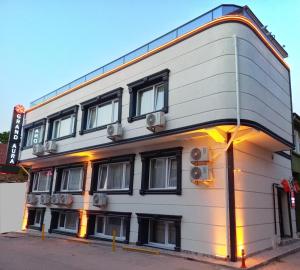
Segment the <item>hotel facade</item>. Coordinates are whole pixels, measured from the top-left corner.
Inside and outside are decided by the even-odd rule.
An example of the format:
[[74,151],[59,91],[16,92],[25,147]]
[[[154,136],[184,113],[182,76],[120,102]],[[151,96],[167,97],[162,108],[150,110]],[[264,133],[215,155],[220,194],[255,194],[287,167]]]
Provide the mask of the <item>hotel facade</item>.
[[290,193],[284,191],[281,181],[292,177],[290,150],[294,147],[293,138],[290,71],[284,59],[287,55],[284,49],[247,6],[222,5],[179,27],[173,31],[33,102],[25,114],[20,155],[20,164],[31,167],[23,225],[28,230],[41,230],[43,223],[47,232],[103,241],[111,241],[114,232],[119,243],[180,251],[186,251],[221,257],[228,257],[234,262],[244,249],[247,255],[275,246],[283,240],[297,237],[294,211],[290,203]]

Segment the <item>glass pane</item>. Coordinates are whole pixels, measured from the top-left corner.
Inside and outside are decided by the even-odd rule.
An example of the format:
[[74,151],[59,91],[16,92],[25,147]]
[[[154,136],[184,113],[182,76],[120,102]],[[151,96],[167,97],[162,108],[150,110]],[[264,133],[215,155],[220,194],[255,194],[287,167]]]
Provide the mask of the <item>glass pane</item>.
[[64,170],[63,173],[62,181],[61,186],[61,190],[67,190],[68,184],[69,172],[68,168],[67,170]]
[[47,191],[48,183],[48,171],[44,171],[39,173],[38,187],[38,191]]
[[97,122],[97,126],[101,126],[106,125],[112,122],[112,103],[109,103],[109,104],[102,106],[98,108],[98,113],[97,118],[98,116]]
[[40,210],[36,210],[35,220],[35,224],[40,224],[41,220],[41,211]]
[[156,243],[165,244],[165,223],[161,221],[150,221],[150,234],[149,241],[152,242]]
[[63,119],[60,121],[60,128],[59,137],[67,136],[68,135],[72,133],[71,127],[72,121],[71,117],[67,117],[69,118]]
[[62,213],[60,214],[59,227],[63,227],[62,228],[64,227],[65,219],[65,214]]
[[153,111],[154,105],[153,107],[154,97],[154,92],[153,88],[149,88],[151,89],[140,91],[138,93],[138,102],[137,106],[138,106],[137,110],[137,114],[140,115],[142,115]]
[[107,166],[105,165],[103,165],[99,167],[99,171],[98,184],[98,189],[104,189],[105,187],[106,180],[107,176]]
[[81,190],[82,168],[73,168],[75,169],[70,169],[69,177],[68,190]]
[[154,110],[161,110],[164,106],[164,90],[165,86],[163,85],[159,85],[161,86],[157,86],[155,96],[155,105]]
[[32,145],[33,133],[33,129],[29,129],[27,133],[26,147],[27,146],[31,146]]
[[125,165],[125,181],[124,188],[129,188],[130,176],[130,165],[131,164],[127,163]]
[[41,142],[42,140],[42,133],[43,127],[41,126],[36,128],[35,128],[33,132],[33,137],[32,144],[36,144]]
[[118,237],[120,236],[121,224],[121,218],[119,217],[107,217],[106,220],[105,234],[107,235],[111,235],[111,237],[113,233],[112,233],[114,229],[116,232],[116,236]]
[[77,213],[67,213],[66,215],[66,219],[65,228],[71,230],[76,230],[77,228]]
[[96,233],[101,233],[102,235],[103,231],[103,224],[104,218],[100,216],[97,216],[96,225]]
[[119,106],[119,102],[117,101],[115,101],[113,107],[114,105],[113,111],[113,115],[112,122],[114,122],[118,121],[118,116]]
[[172,159],[168,159],[168,187],[176,187],[177,183],[177,160],[174,158],[170,158]]
[[90,108],[88,111],[88,118],[87,129],[93,128],[96,127],[96,107],[92,107],[94,108]]
[[117,163],[119,164],[110,164],[109,167],[108,181],[107,185],[107,189],[120,189],[122,188],[123,170],[123,164],[121,163]]
[[150,163],[150,188],[165,188],[166,170],[166,159],[164,158],[159,158],[155,159],[151,159]]
[[168,244],[172,244],[175,245],[176,243],[176,232],[175,225],[172,221],[172,223],[168,223]]
[[35,173],[34,175],[33,184],[33,190],[36,191],[37,191],[38,187],[38,181],[39,173]]

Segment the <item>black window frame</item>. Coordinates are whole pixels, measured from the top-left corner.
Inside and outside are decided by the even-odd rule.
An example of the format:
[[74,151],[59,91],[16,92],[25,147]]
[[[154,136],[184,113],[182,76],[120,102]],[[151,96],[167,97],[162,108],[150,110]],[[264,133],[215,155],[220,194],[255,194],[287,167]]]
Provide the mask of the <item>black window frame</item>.
[[[178,147],[174,148],[171,148],[159,150],[157,150],[145,152],[140,153],[141,157],[142,165],[142,171],[141,184],[140,193],[141,195],[152,194],[172,194],[181,195],[182,193],[182,155],[183,147]],[[176,189],[149,189],[149,179],[150,179],[149,175],[150,161],[153,158],[168,157],[170,156],[175,156],[177,161],[177,184]]]
[[169,69],[165,69],[161,71],[145,77],[131,83],[127,84],[129,91],[130,96],[129,109],[129,113],[128,122],[130,123],[137,120],[144,119],[145,119],[147,114],[137,115],[137,110],[136,112],[137,104],[137,95],[139,90],[158,84],[162,83],[165,85],[164,92],[164,105],[162,109],[157,111],[162,111],[166,113],[168,113],[169,95],[169,75],[170,71]]
[[[30,172],[29,185],[27,193],[30,194],[40,195],[41,194],[47,194],[51,195],[52,193],[52,189],[54,177],[54,167],[45,167],[41,168],[35,169]],[[50,182],[50,186],[49,191],[33,191],[33,186],[34,174],[37,173],[44,171],[50,171],[51,169],[52,174]]]
[[94,236],[95,226],[95,219],[97,215],[109,216],[114,217],[122,217],[126,223],[126,231],[125,240],[116,240],[116,242],[127,244],[129,243],[130,231],[131,215],[133,214],[130,212],[125,212],[105,211],[101,211],[87,210],[87,219],[88,217],[87,224],[87,229],[86,238],[88,239],[92,239],[106,241],[110,242],[113,240],[105,237]]
[[[26,227],[27,229],[31,229],[35,230],[42,231],[42,227],[44,223],[44,219],[46,208],[47,207],[28,207],[28,215]],[[38,210],[42,210],[42,212],[40,226],[35,226],[34,223],[37,209]]]
[[[117,194],[125,194],[132,195],[133,193],[134,168],[135,162],[135,154],[127,154],[129,155],[125,155],[119,156],[106,158],[98,160],[94,160],[90,162],[92,162],[92,172],[90,190],[89,194],[92,195],[95,193]],[[122,162],[129,162],[130,164],[130,171],[129,188],[125,190],[98,190],[97,191],[99,166],[107,164],[119,163]]]
[[35,128],[42,126],[43,128],[43,130],[42,139],[40,143],[43,144],[45,139],[46,127],[46,125],[47,119],[45,118],[38,120],[24,126],[23,128],[23,132],[22,145],[22,149],[20,150],[24,150],[29,149],[33,147],[33,144],[29,146],[26,146],[27,139],[28,133],[29,130]]
[[[48,124],[47,141],[57,141],[66,139],[71,138],[76,136],[77,122],[78,114],[78,110],[79,106],[77,105],[75,105],[55,113],[48,116],[47,117]],[[57,138],[52,138],[53,129],[53,125],[54,121],[58,120],[65,117],[72,116],[70,115],[74,115],[74,126],[73,131],[71,134]]]
[[[55,208],[51,208],[51,219],[50,226],[48,232],[50,233],[54,233],[64,235],[79,237],[80,229],[81,225],[81,221],[82,217],[81,212],[79,209],[69,209]],[[77,213],[78,217],[78,225],[77,232],[71,232],[65,231],[58,229],[59,215],[61,213],[65,213],[68,212]]]
[[[88,162],[77,162],[79,163],[75,163],[63,165],[55,167],[56,175],[55,183],[54,187],[53,194],[65,194],[80,195],[84,195],[86,183],[87,172]],[[66,169],[78,168],[81,167],[83,168],[82,191],[61,191],[61,187],[62,175],[63,170]]]
[[[174,222],[175,226],[176,234],[176,238],[174,250],[176,251],[180,251],[181,249],[181,224],[182,216],[176,215],[151,214],[147,213],[136,213],[139,227],[138,230],[138,240],[135,245],[142,246],[150,246],[148,243],[149,233],[149,222],[150,220],[157,221],[170,221]],[[156,247],[155,247],[151,245],[152,246],[151,247],[170,250],[170,248]]]
[[[79,133],[81,135],[92,132],[105,129],[107,128],[107,125],[117,123],[121,123],[122,115],[122,100],[123,88],[119,87],[119,88],[113,90],[86,101],[85,101],[80,104],[81,106],[82,113],[81,126]],[[114,99],[118,99],[118,120],[115,122],[104,125],[89,129],[87,129],[88,113],[89,109],[95,106],[99,106],[114,100]]]

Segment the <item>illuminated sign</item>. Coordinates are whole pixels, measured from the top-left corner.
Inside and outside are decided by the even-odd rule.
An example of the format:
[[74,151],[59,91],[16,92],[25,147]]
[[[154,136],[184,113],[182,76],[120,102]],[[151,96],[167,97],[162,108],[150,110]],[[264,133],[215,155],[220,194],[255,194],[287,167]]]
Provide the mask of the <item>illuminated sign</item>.
[[16,165],[18,161],[19,149],[20,147],[21,135],[23,120],[25,110],[24,106],[20,105],[16,105],[14,108],[13,113],[12,123],[11,127],[9,140],[8,145],[6,164],[12,165]]

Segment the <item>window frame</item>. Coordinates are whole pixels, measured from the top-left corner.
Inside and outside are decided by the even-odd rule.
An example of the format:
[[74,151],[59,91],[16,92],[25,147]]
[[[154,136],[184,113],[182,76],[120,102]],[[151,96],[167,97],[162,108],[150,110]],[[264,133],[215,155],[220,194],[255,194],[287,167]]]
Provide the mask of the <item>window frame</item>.
[[[46,209],[46,207],[28,207],[28,214],[26,228],[30,229],[37,230],[41,231],[42,230],[42,226],[44,222],[44,218]],[[40,223],[35,223],[36,219],[36,214],[38,210],[40,213]]]
[[[59,212],[58,223],[57,230],[68,233],[75,234],[78,232],[80,225],[80,218],[78,212],[74,211],[61,211]],[[76,229],[74,230],[65,228],[67,220],[67,215],[69,214],[73,214],[77,216],[76,223]],[[62,227],[60,226],[61,218],[62,215],[65,215],[64,220],[64,227]]]
[[[127,85],[129,90],[130,97],[129,108],[129,113],[128,122],[130,123],[137,120],[145,119],[147,114],[158,111],[162,111],[168,114],[169,92],[169,75],[170,69],[165,69],[161,71],[145,77]],[[157,86],[164,85],[164,105],[161,109],[152,111],[142,114],[138,114],[137,108],[138,106],[138,93],[148,88]]]
[[128,244],[129,242],[130,232],[131,212],[125,212],[105,211],[101,211],[87,210],[88,221],[87,224],[87,231],[86,238],[91,239],[106,241],[112,241],[112,237],[108,235],[96,234],[95,235],[96,230],[97,222],[96,223],[97,216],[106,217],[104,218],[117,217],[122,218],[123,222],[123,232],[124,238],[116,237],[116,242]]
[[295,146],[295,150],[294,150],[296,154],[300,155],[300,130],[294,129]]
[[[64,168],[62,171],[62,180],[60,184],[60,192],[80,192],[82,191],[83,179],[84,174],[83,167],[70,167],[72,168]],[[72,190],[70,188],[69,190],[70,180],[70,175],[72,170],[78,169],[79,168],[80,168],[80,183],[81,188]],[[63,188],[64,184],[64,181],[67,181],[67,185],[66,183],[67,188],[65,189]],[[67,180],[65,180],[66,176],[65,176],[68,171]]]
[[39,127],[42,127],[42,130],[41,141],[38,143],[43,144],[45,139],[46,122],[46,118],[44,118],[39,120],[26,125],[26,126],[23,127],[23,132],[22,147],[21,149],[24,150],[29,149],[33,147],[33,142],[31,145],[27,145],[27,139],[29,130],[35,129]]
[[[171,250],[180,251],[181,249],[181,224],[182,216],[173,215],[169,215],[144,213],[136,213],[139,227],[138,230],[138,240],[136,244],[136,245],[141,246],[141,245],[148,246],[156,248]],[[154,242],[149,242],[150,236],[150,222],[154,222],[152,221],[156,222],[173,223],[175,227],[175,244],[162,244]],[[166,232],[165,230],[165,234],[166,236]]]
[[[144,152],[140,153],[142,162],[142,175],[140,193],[141,195],[150,194],[171,194],[182,195],[182,153],[183,147],[177,147],[173,148],[152,151]],[[175,157],[177,162],[177,183],[176,188],[150,188],[150,178],[151,164],[151,160],[158,158],[172,158]]]
[[[132,195],[133,191],[134,166],[135,160],[135,154],[130,154],[128,155],[113,157],[97,160],[92,161],[92,173],[90,191],[90,195],[93,195],[95,193],[117,194],[127,194]],[[129,186],[128,188],[120,189],[98,189],[99,183],[99,176],[100,166],[103,166],[113,164],[119,164],[117,163],[121,163],[125,164],[126,163],[130,165],[129,172]],[[124,172],[123,170],[123,174],[124,176]],[[124,181],[125,183],[125,179],[124,177]]]
[[[31,177],[32,179],[31,193],[38,194],[48,193],[51,194],[52,185],[53,179],[53,168],[48,168],[50,169],[45,169],[32,172],[32,176]],[[47,181],[47,185],[45,186],[49,186],[49,190],[35,190],[35,187],[37,181],[37,186],[39,185],[40,173],[44,172],[52,172],[50,173],[52,174],[47,176],[48,180]],[[38,179],[36,180],[36,175],[38,175]]]
[[[58,112],[48,116],[47,118],[48,120],[48,124],[47,141],[57,141],[66,139],[77,136],[76,135],[77,124],[78,110],[79,106],[75,104],[75,106],[70,107]],[[67,135],[55,138],[53,138],[54,130],[54,123],[58,121],[62,122],[61,121],[71,116],[72,117],[73,115],[73,122],[72,120],[73,125],[73,129],[71,133]]]
[[[51,194],[52,190],[53,181],[54,177],[54,167],[47,167],[45,168],[41,168],[35,169],[30,173],[30,177],[29,186],[27,192],[28,194],[32,193],[37,194]],[[34,175],[37,173],[42,172],[44,171],[51,171],[52,175],[51,175],[49,191],[33,191],[34,179]]]
[[[123,88],[119,87],[119,88],[113,90],[81,103],[82,117],[81,124],[81,128],[79,132],[80,135],[84,135],[84,134],[100,130],[106,129],[108,125],[116,123],[121,123],[122,117],[122,100]],[[96,109],[96,115],[99,107],[118,101],[118,109],[117,120],[113,122],[106,124],[89,128],[88,127],[89,110],[94,107],[98,108]],[[112,107],[112,111],[114,112],[114,110]]]
[[[80,163],[76,163],[64,165],[56,167],[55,168],[56,172],[56,176],[54,188],[54,194],[61,193],[66,193],[76,195],[83,195],[85,190],[86,180],[87,170],[88,162],[78,162]],[[62,183],[63,177],[63,171],[69,169],[78,168],[80,167],[82,168],[82,172],[81,189],[79,190],[74,191],[70,190],[71,191],[65,190],[61,190]]]
[[[160,220],[155,220],[149,219],[148,236],[148,245],[154,247],[170,249],[174,249],[176,246],[176,244],[170,244],[169,241],[169,226],[170,224],[174,224],[174,221]],[[151,234],[151,222],[162,222],[164,225],[164,232],[165,242],[164,244],[155,242],[151,242],[150,240]],[[175,234],[176,234],[176,230],[175,229]],[[176,239],[176,235],[175,236]]]
[[[65,116],[61,118],[57,119],[53,121],[53,127],[52,131],[51,140],[57,140],[63,137],[65,137],[69,136],[74,133],[74,129],[75,123],[74,124],[75,119],[75,115],[74,114],[70,114],[70,115]],[[60,136],[61,130],[61,125],[62,121],[67,119],[70,118],[70,124],[69,129],[70,133],[66,135],[62,136]],[[57,131],[56,130],[56,123],[60,124],[58,126],[58,128],[59,132]],[[55,132],[56,133],[59,133],[59,137],[54,137]]]

